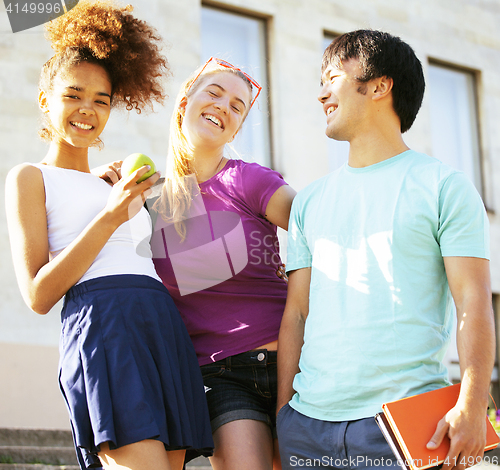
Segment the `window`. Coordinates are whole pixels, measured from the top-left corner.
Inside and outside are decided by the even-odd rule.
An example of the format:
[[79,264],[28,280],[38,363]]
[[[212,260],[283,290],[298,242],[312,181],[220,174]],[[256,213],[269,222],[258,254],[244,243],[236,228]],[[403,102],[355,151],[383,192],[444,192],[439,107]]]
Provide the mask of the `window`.
[[[349,143],[346,141],[337,141],[333,139],[324,136],[328,140],[327,144],[327,148],[328,166],[330,172],[335,170],[340,167],[343,163],[347,161],[349,152]],[[323,43],[322,54],[336,36],[328,34],[324,36]]]
[[245,71],[262,86],[262,91],[235,140],[233,146],[239,157],[247,161],[254,161],[268,167],[271,165],[271,150],[268,98],[267,60],[266,49],[266,25],[265,20],[233,13],[203,5],[202,12],[201,40],[202,44],[202,63],[212,56],[226,60]]
[[429,67],[429,87],[431,122],[432,155],[445,163],[466,173],[481,193],[481,175],[480,152],[478,129],[478,117],[476,99],[476,85],[475,74],[471,72],[431,63]]

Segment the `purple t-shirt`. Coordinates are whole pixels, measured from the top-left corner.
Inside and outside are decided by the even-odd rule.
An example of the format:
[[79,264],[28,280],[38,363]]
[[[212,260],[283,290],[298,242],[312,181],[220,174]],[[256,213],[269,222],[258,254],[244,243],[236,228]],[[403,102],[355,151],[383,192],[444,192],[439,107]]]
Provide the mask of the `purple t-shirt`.
[[276,271],[281,262],[276,227],[265,219],[265,210],[271,197],[285,182],[279,173],[254,163],[247,163],[240,160],[229,160],[223,169],[212,178],[200,184],[201,194],[196,197],[186,223],[187,237],[182,243],[172,224],[168,226],[159,215],[151,242],[154,263],[158,274],[171,294],[183,318],[194,345],[201,366],[230,356],[245,352],[277,339],[286,298],[287,283],[277,276]]

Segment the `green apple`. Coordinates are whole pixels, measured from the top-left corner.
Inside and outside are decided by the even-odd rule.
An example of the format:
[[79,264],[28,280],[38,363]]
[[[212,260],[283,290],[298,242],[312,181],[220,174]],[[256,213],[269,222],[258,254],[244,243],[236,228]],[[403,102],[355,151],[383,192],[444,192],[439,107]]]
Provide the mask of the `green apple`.
[[123,162],[121,168],[122,177],[125,178],[140,168],[146,165],[150,165],[150,170],[139,178],[136,183],[139,183],[145,180],[151,176],[156,172],[156,168],[154,162],[147,156],[141,153],[133,153],[126,158]]

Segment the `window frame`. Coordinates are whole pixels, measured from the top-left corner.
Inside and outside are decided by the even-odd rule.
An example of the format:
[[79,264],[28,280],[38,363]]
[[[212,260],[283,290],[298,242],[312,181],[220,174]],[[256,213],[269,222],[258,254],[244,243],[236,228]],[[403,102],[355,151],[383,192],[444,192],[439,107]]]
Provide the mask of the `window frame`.
[[[465,74],[471,79],[469,94],[471,100],[469,104],[472,112],[472,119],[469,123],[472,137],[474,141],[474,148],[472,150],[474,160],[472,163],[474,170],[474,179],[472,180],[482,199],[487,208],[486,195],[486,184],[484,170],[484,157],[481,128],[480,95],[479,91],[481,80],[481,74],[479,70],[466,67],[430,57],[429,56],[427,63],[428,68],[426,80],[428,98],[429,103],[432,99],[430,72],[431,67],[436,67],[453,72]],[[432,125],[432,111],[429,107],[429,121],[431,127]],[[433,147],[432,134],[430,140],[431,150]]]

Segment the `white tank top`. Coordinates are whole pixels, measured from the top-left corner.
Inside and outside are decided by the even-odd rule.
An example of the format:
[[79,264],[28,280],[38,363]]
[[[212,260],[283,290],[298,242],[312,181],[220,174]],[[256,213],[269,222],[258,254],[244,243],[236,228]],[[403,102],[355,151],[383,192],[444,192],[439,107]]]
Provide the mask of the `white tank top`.
[[[50,259],[55,257],[74,240],[105,206],[112,188],[106,182],[92,174],[40,164],[30,164],[41,171],[44,183]],[[151,218],[143,207],[138,214],[117,228],[85,274],[77,283],[104,276],[122,274],[135,274],[151,276],[161,282],[154,268],[149,242],[151,235]]]

